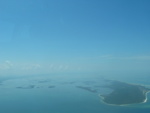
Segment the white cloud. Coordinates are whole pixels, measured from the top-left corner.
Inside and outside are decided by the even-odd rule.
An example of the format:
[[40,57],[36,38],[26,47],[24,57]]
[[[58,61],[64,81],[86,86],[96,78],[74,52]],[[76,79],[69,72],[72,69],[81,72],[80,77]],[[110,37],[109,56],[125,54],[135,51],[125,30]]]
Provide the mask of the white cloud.
[[150,56],[124,56],[122,57],[112,56],[108,58],[111,59],[115,59],[118,60],[116,59],[121,60],[150,60]]
[[3,70],[11,69],[13,66],[14,65],[10,62],[12,61],[6,60],[4,63],[0,64],[0,69]]
[[66,64],[64,67],[64,70],[68,70],[69,68],[68,64],[67,66]]
[[50,64],[48,67],[49,71],[52,71],[50,72],[55,71],[67,71],[69,68],[69,66],[64,64]]
[[21,68],[24,70],[34,70],[41,69],[42,66],[39,64],[28,64],[24,66]]
[[114,60],[112,59],[119,60],[150,60],[150,56],[143,55],[137,56],[121,56],[107,55],[101,55],[103,56],[89,57],[81,58],[84,60],[101,60],[105,59],[108,60],[106,59],[112,60],[110,59]]
[[11,61],[7,60],[3,62],[0,62],[0,74],[3,75],[24,75],[29,74],[27,75],[34,74],[50,73],[57,72],[68,72],[70,70],[70,66],[66,64],[62,63],[58,64],[59,63],[54,63],[50,64],[46,63],[36,63],[28,62],[30,63],[25,62],[27,63],[23,62],[14,62],[12,63]]
[[150,60],[150,56],[134,56],[132,57],[128,57],[125,59],[129,59],[142,60]]

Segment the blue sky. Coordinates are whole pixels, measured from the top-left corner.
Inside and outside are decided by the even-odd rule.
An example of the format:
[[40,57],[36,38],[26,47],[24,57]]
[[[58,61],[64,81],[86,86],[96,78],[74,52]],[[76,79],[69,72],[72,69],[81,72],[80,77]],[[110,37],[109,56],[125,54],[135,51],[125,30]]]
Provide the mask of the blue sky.
[[150,11],[150,0],[1,0],[0,3],[0,70],[1,75],[12,74],[38,74],[56,72],[96,72],[102,74],[106,73],[108,74],[120,72],[122,73],[126,72],[131,73],[137,72],[138,73],[150,73],[148,67],[150,64],[150,48],[149,44],[150,40],[150,17],[149,13]]

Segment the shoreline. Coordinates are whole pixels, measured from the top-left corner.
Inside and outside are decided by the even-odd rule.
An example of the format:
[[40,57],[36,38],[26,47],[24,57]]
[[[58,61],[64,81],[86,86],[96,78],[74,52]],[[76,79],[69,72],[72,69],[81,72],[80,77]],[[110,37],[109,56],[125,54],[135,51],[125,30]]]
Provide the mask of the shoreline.
[[147,96],[147,95],[150,91],[148,91],[145,93],[146,99],[142,102],[145,103],[146,103],[148,99]]

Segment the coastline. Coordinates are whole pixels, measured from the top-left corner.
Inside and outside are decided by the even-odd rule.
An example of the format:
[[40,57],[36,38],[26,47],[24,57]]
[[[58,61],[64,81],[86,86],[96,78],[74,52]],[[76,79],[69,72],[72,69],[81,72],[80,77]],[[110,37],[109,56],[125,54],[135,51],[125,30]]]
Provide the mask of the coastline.
[[147,91],[145,95],[146,97],[146,99],[142,102],[145,103],[146,103],[148,99],[147,96],[147,95],[150,91]]

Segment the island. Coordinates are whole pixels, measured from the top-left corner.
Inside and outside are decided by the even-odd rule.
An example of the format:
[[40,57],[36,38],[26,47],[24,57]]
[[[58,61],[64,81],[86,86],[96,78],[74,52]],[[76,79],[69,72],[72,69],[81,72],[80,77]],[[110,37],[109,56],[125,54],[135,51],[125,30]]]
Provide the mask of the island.
[[118,81],[109,81],[112,83],[109,85],[103,86],[103,87],[112,89],[112,92],[108,94],[100,95],[101,98],[104,103],[112,105],[127,105],[141,103],[145,103],[147,100],[147,94],[150,90],[150,89],[145,87],[145,86],[135,84],[131,84]]
[[35,85],[31,85],[27,86],[19,86],[15,88],[22,89],[31,89],[35,88]]
[[96,89],[92,89],[91,87],[79,86],[75,86],[78,88],[86,90],[93,93],[97,93],[97,90]]
[[57,86],[52,85],[50,86],[47,87],[49,88],[55,88]]

